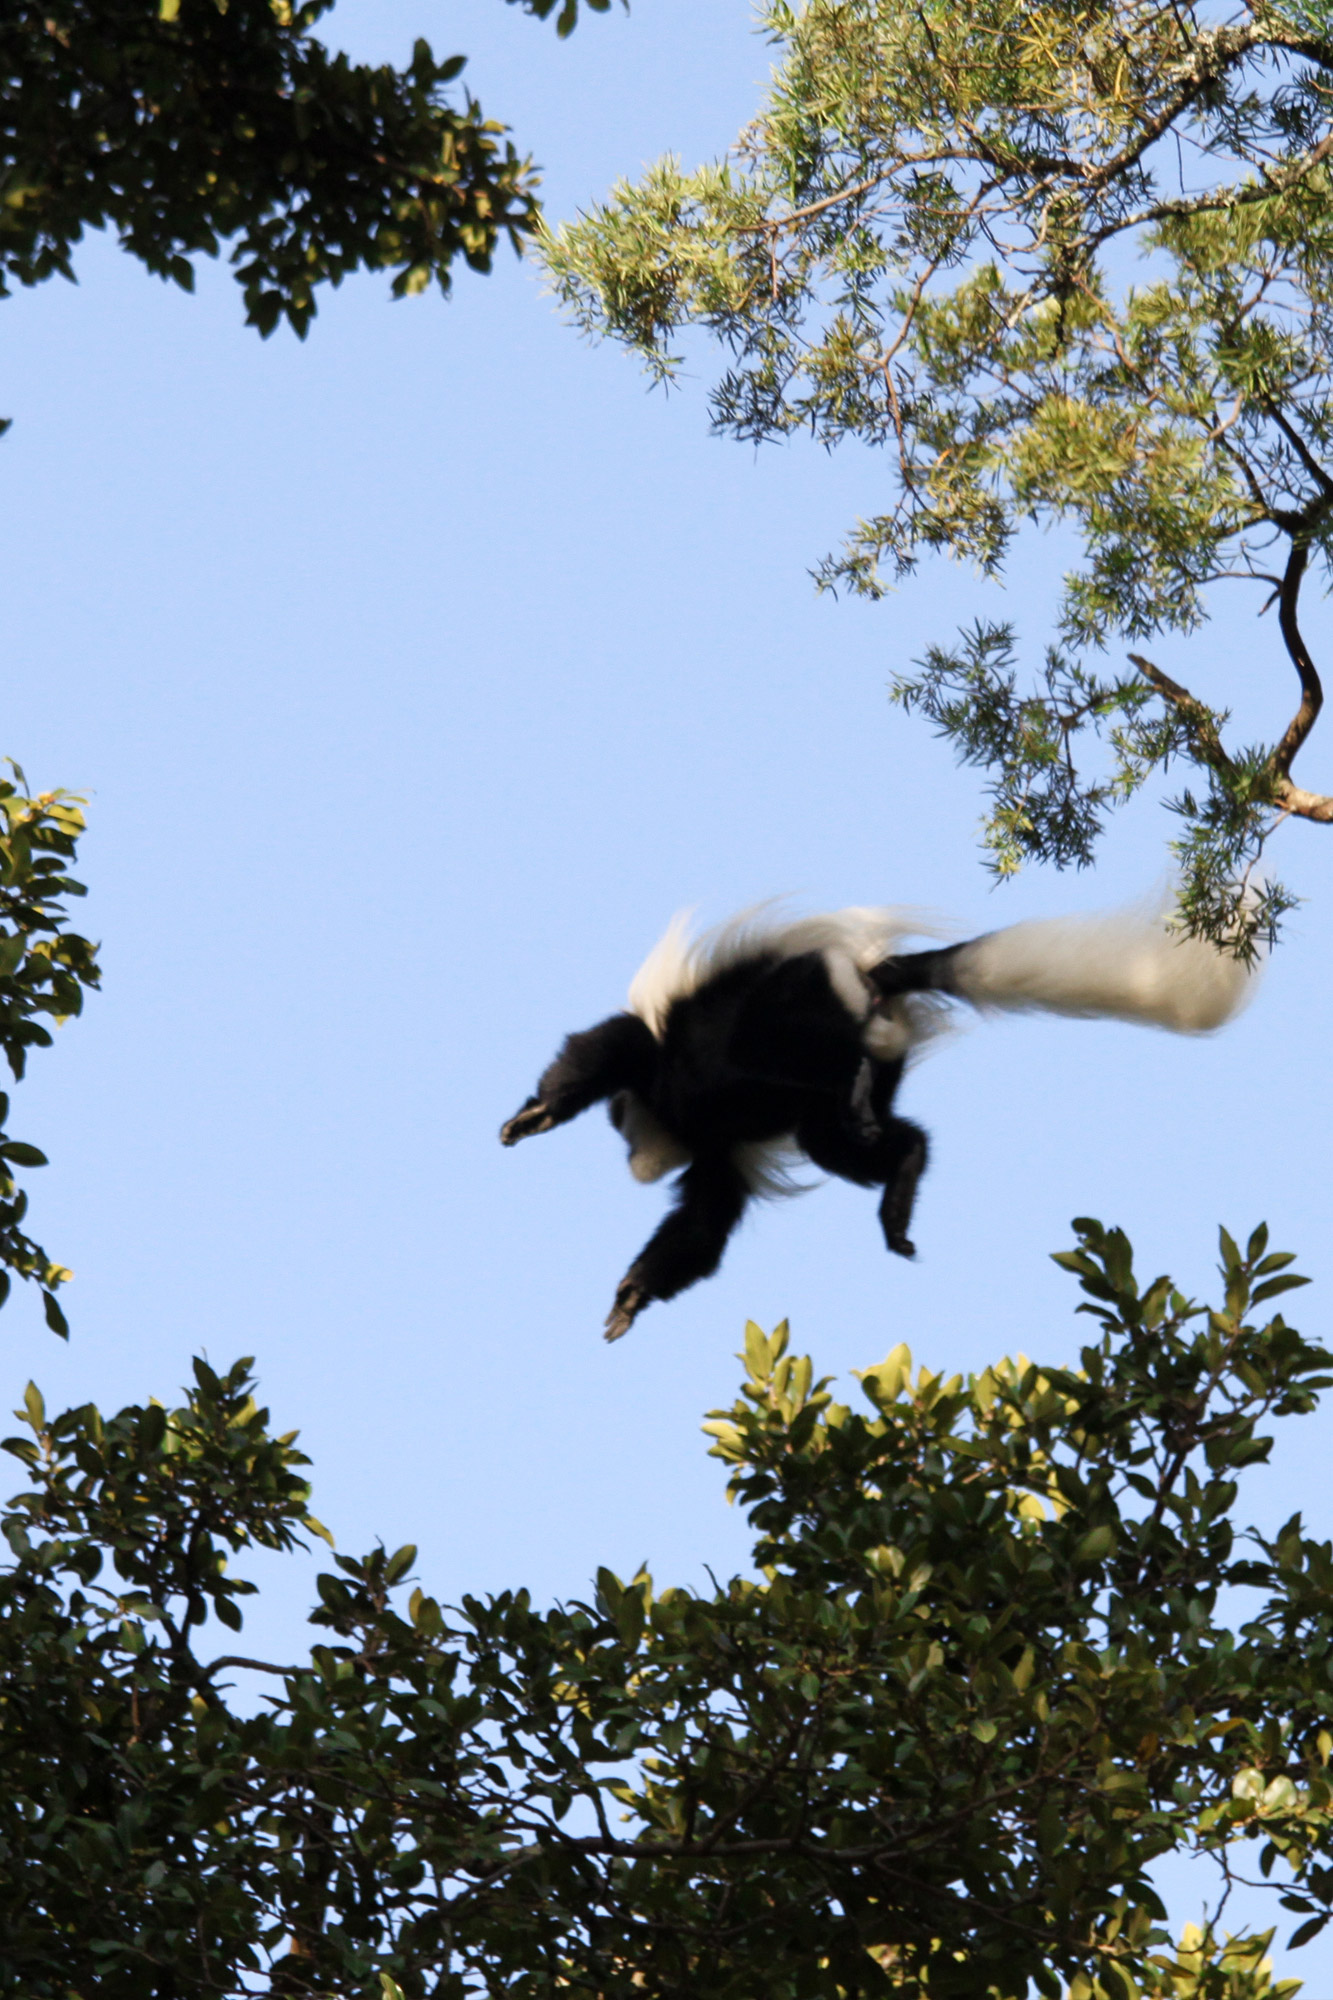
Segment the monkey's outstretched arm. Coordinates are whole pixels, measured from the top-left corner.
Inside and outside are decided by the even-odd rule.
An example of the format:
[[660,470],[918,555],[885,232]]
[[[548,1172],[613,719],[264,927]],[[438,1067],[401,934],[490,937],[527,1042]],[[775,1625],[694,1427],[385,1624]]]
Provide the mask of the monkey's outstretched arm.
[[729,1238],[744,1210],[748,1195],[746,1184],[729,1158],[707,1156],[696,1160],[681,1176],[676,1187],[676,1203],[620,1283],[605,1329],[606,1340],[616,1340],[626,1333],[638,1314],[653,1300],[667,1300],[717,1269]]
[[588,1030],[571,1034],[541,1077],[536,1091],[501,1129],[500,1140],[506,1147],[570,1120],[595,1103],[623,1089],[650,1090],[658,1059],[658,1046],[648,1026],[634,1014],[620,1013]]

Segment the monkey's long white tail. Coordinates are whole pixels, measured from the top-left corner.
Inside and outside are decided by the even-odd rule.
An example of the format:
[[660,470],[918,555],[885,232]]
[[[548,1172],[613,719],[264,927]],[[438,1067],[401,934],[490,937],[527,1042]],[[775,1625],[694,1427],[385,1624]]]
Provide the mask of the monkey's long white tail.
[[1207,942],[1172,930],[1166,915],[1133,908],[1096,915],[1019,923],[958,946],[949,970],[955,991],[982,1008],[1038,1009],[1067,1015],[1113,1017],[1195,1035],[1215,1030],[1234,1017],[1249,1002],[1258,984],[1257,970]]

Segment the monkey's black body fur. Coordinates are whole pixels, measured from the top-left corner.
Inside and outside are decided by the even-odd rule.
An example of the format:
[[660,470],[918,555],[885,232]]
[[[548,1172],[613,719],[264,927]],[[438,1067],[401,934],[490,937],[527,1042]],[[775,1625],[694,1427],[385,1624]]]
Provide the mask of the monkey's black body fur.
[[606,1328],[617,1338],[650,1301],[669,1298],[714,1271],[751,1194],[782,1188],[772,1166],[785,1145],[795,1145],[818,1167],[857,1184],[884,1188],[879,1214],[889,1249],[911,1257],[907,1230],[928,1147],[924,1132],[892,1112],[907,1055],[930,1037],[950,1003],[1133,1021],[1187,1035],[1210,1033],[1235,1015],[1254,991],[1250,966],[1205,940],[1186,936],[1176,914],[1147,907],[1091,916],[1023,922],[949,947],[900,953],[898,940],[921,932],[910,911],[854,908],[791,921],[755,909],[693,941],[679,918],[635,975],[627,1011],[568,1039],[527,1103],[501,1132],[506,1145],[564,1122],[599,1100],[612,1099],[612,1119],[629,1143],[631,1170],[643,1180],[683,1167],[671,1211],[622,1280]]
[[671,1163],[687,1161],[674,1190],[674,1206],[622,1279],[606,1328],[607,1338],[618,1338],[647,1303],[668,1299],[714,1271],[756,1185],[745,1149],[791,1139],[818,1168],[860,1185],[884,1187],[879,1212],[888,1248],[903,1256],[914,1254],[907,1235],[916,1187],[927,1158],[926,1135],[891,1111],[905,1061],[871,1055],[865,1045],[865,1017],[856,1017],[835,990],[822,952],[789,956],[759,951],[707,977],[695,991],[670,1001],[658,1035],[634,1013],[622,1013],[568,1038],[527,1102],[501,1131],[506,1145],[562,1124],[599,1101],[612,1100],[612,1119],[627,1132],[646,1115],[670,1147]]

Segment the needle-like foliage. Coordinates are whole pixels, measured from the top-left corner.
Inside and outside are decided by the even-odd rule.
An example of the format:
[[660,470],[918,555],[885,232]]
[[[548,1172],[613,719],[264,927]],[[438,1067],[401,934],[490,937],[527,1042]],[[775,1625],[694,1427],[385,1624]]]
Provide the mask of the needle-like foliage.
[[[884,447],[882,497],[820,570],[822,581],[877,596],[929,551],[944,551],[996,576],[1024,523],[1062,524],[1078,545],[1043,673],[1021,681],[1011,627],[985,624],[898,676],[895,692],[992,774],[986,844],[1001,875],[1030,858],[1085,865],[1108,810],[1173,762],[1194,770],[1178,797],[1184,912],[1191,928],[1249,955],[1291,902],[1254,873],[1266,837],[1283,817],[1333,822],[1333,797],[1304,789],[1290,773],[1322,706],[1322,683],[1297,621],[1306,574],[1326,582],[1333,545],[1333,9],[1326,0],[1250,0],[1224,19],[1211,7],[1154,0],[769,0],[760,17],[779,54],[767,102],[726,161],[689,173],[669,159],[545,242],[554,286],[580,325],[635,348],[661,380],[675,375],[682,329],[705,326],[729,356],[712,398],[718,428],[753,442],[806,431],[830,446],[850,437]],[[1300,690],[1294,712],[1259,746],[1227,745],[1225,716],[1134,651],[1122,666],[1098,659],[1118,642],[1141,648],[1157,633],[1198,631],[1221,588],[1243,583],[1269,601]],[[1255,646],[1256,670],[1270,676],[1269,647]]]

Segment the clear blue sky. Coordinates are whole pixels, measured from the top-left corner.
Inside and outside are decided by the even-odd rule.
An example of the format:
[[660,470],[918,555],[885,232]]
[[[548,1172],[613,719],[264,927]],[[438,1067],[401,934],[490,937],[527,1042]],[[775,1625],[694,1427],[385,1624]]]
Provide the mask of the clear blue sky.
[[[266,1401],[314,1457],[315,1506],[345,1548],[418,1541],[423,1581],[442,1598],[525,1583],[540,1597],[583,1593],[598,1563],[692,1584],[745,1563],[748,1541],[697,1423],[735,1393],[743,1321],[792,1317],[795,1346],[843,1377],[904,1338],[931,1366],[976,1367],[1006,1351],[1066,1360],[1082,1338],[1072,1283],[1047,1262],[1080,1212],[1123,1224],[1147,1265],[1207,1287],[1219,1221],[1240,1233],[1263,1217],[1317,1280],[1292,1316],[1327,1338],[1329,1306],[1327,1007],[1333,834],[1297,825],[1279,838],[1280,871],[1307,898],[1251,1012],[1216,1041],[1192,1043],[1112,1024],[1015,1021],[970,1026],[913,1075],[904,1102],[934,1138],[912,1267],[883,1253],[871,1196],[837,1184],[753,1215],[717,1280],[648,1315],[612,1350],[599,1337],[615,1282],[661,1212],[662,1190],[636,1187],[600,1118],[507,1154],[495,1136],[565,1032],[608,1013],[673,910],[694,903],[710,918],[779,891],[812,908],[889,900],[933,907],[965,929],[1132,897],[1163,875],[1167,817],[1145,802],[1117,824],[1095,877],[1033,876],[993,894],[975,856],[978,783],[885,698],[890,675],[977,610],[1016,617],[1037,647],[1060,549],[1037,538],[999,593],[938,565],[879,608],[815,596],[807,571],[856,513],[879,505],[888,469],[867,451],[749,450],[707,434],[704,353],[683,395],[653,396],[623,354],[581,344],[507,251],[489,281],[460,270],[453,298],[393,303],[374,277],[325,295],[309,341],[256,338],[226,271],[205,266],[191,300],[94,240],[80,257],[78,288],[55,282],[4,306],[3,407],[5,742],[36,783],[92,793],[84,870],[107,986],[17,1092],[12,1130],[52,1154],[33,1190],[33,1229],[75,1272],[66,1350],[20,1296],[0,1321],[14,1398],[32,1374],[53,1404],[171,1397],[195,1352],[256,1355]],[[632,17],[588,18],[568,44],[494,0],[343,0],[331,27],[354,53],[405,59],[414,33],[469,55],[472,88],[544,164],[550,213],[565,215],[666,150],[714,155],[753,111],[768,59],[738,0],[639,0]],[[1293,692],[1272,627],[1232,600],[1208,633],[1157,656],[1257,737],[1278,727]],[[1303,1505],[1326,1532],[1328,1415],[1288,1425],[1261,1497],[1267,1522]],[[276,1656],[299,1643],[303,1603],[288,1585],[247,1621],[247,1643]],[[1312,1995],[1333,1992],[1333,1950],[1298,1955]],[[1333,739],[1317,740],[1298,776],[1328,785]],[[1331,617],[1315,598],[1309,637],[1326,654]]]

